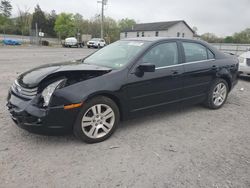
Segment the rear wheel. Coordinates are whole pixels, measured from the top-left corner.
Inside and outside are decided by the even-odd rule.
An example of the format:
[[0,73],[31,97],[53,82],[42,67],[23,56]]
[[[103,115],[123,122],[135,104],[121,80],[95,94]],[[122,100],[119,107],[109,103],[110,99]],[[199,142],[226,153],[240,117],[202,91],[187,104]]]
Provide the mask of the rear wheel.
[[89,143],[94,143],[103,141],[110,137],[115,130],[119,121],[119,110],[116,104],[110,99],[106,97],[101,96],[92,99],[86,103],[85,102],[84,106],[79,114],[75,124],[74,127],[74,134],[83,141]]
[[211,86],[209,92],[208,91],[208,96],[205,102],[205,105],[209,108],[214,109],[218,109],[222,107],[226,101],[228,95],[229,89],[227,82],[223,79],[216,79]]

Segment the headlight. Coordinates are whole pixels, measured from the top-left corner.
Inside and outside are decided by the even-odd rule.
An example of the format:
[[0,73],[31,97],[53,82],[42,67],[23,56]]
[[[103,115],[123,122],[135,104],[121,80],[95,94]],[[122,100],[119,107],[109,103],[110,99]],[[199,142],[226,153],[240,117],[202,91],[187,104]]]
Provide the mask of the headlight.
[[242,64],[244,63],[245,58],[241,57],[239,57],[239,63]]
[[46,87],[43,91],[41,95],[43,97],[44,101],[43,107],[44,106],[48,106],[52,95],[56,89],[61,88],[65,82],[65,79],[61,79],[63,80],[59,80],[55,82],[54,82]]

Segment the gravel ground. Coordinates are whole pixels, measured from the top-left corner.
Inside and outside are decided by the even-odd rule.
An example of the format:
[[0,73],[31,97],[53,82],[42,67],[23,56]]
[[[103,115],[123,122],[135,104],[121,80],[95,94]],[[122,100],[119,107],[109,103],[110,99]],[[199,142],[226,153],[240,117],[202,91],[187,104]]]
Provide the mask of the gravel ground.
[[[0,110],[0,188],[17,187],[23,188],[36,187],[108,187],[137,187],[141,188],[162,187],[181,187],[250,188],[250,82],[242,79],[230,94],[227,102],[221,110],[209,110],[198,105],[180,110],[167,111],[142,118],[133,119],[122,123],[113,136],[105,142],[90,145],[80,142],[71,135],[65,136],[52,137],[35,135],[20,129],[14,125],[5,107],[7,91],[17,75],[26,70],[42,64],[78,59],[92,52],[94,50],[82,49],[42,48],[33,47],[17,48],[13,47],[9,48],[0,48],[0,106]],[[239,90],[244,87],[244,91]]]

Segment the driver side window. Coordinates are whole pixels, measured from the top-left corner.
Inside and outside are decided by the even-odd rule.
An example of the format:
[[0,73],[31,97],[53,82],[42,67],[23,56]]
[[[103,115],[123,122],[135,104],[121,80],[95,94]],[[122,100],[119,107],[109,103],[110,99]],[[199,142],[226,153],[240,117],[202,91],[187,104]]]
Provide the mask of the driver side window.
[[178,64],[178,50],[176,42],[171,42],[167,43],[163,43],[156,46],[151,49],[143,56],[142,61],[144,63],[150,63],[154,64],[156,68],[163,67],[167,66],[174,65]]

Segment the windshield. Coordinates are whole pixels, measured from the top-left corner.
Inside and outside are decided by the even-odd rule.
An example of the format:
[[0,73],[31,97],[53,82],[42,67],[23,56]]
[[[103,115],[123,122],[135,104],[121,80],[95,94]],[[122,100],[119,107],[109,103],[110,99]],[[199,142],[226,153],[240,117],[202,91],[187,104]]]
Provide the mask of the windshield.
[[127,64],[139,53],[144,49],[147,47],[150,42],[142,41],[118,41],[114,43],[113,43],[98,51],[84,60],[84,63],[98,65],[112,68],[113,69],[119,69],[126,65]]
[[100,41],[102,39],[98,38],[93,38],[89,41]]

